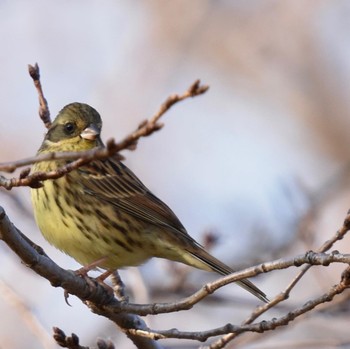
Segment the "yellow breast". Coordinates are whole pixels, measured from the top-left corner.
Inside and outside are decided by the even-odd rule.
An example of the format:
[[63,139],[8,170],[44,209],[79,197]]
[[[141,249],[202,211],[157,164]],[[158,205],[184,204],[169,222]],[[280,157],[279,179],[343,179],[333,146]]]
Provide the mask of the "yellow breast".
[[67,183],[67,176],[56,180],[48,180],[43,182],[43,187],[31,190],[32,199],[36,221],[43,235],[48,242],[75,259],[82,265],[87,265],[105,257],[107,258],[99,267],[107,269],[115,269],[126,266],[139,265],[152,256],[142,243],[142,234],[140,230],[130,231],[127,224],[115,210],[113,206],[101,202],[89,194],[84,193],[78,182],[74,183],[74,174]]

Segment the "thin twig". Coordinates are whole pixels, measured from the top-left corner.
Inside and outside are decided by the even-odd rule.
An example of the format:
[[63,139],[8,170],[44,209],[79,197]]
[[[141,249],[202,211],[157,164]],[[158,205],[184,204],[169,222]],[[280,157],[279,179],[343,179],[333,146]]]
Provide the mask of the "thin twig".
[[40,79],[40,71],[39,67],[37,63],[36,62],[34,66],[33,66],[29,64],[28,67],[28,71],[33,81],[38,94],[39,100],[39,115],[47,129],[51,126],[51,121],[49,109],[47,101],[44,96]]
[[85,151],[65,152],[55,152],[38,154],[38,155],[17,161],[4,163],[0,163],[0,171],[10,173],[14,172],[18,168],[41,162],[45,161],[60,160],[76,160],[81,158],[92,159],[98,159],[102,160],[112,156],[118,152],[122,150],[115,142],[114,139],[109,139],[107,143],[106,147],[100,148],[96,148]]
[[3,187],[9,190],[14,187],[25,186],[36,188],[41,186],[41,181],[49,179],[57,179],[74,170],[94,160],[98,159],[102,160],[114,156],[117,152],[116,144],[112,140],[108,142],[106,147],[102,148],[96,148],[82,152],[68,152],[68,154],[62,153],[63,152],[57,153],[42,154],[30,159],[22,160],[22,163],[27,162],[32,159],[35,163],[37,158],[41,161],[47,161],[50,159],[64,159],[66,154],[70,158],[77,157],[77,160],[71,162],[64,166],[58,168],[58,169],[46,172],[35,172],[31,174],[23,174],[18,178],[14,178],[8,179],[0,175],[0,187]]

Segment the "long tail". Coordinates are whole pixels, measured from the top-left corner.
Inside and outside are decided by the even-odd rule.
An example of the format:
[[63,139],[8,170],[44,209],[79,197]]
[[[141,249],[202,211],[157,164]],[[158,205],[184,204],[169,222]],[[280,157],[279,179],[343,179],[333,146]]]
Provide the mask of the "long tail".
[[[192,261],[188,261],[190,265],[194,266],[198,268],[216,272],[224,276],[229,275],[235,271],[208,253],[202,248],[199,246],[195,250],[189,251],[192,257],[196,257],[197,263],[195,263],[192,258]],[[242,279],[244,280],[237,281],[237,284],[258,298],[264,302],[269,302],[269,301],[265,293],[258,288],[253,283],[246,279]]]

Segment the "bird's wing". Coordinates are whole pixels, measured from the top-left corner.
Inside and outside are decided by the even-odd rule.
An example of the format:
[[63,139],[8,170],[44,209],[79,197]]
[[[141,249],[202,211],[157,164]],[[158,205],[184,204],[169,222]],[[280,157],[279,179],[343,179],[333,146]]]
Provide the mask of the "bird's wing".
[[[201,245],[196,242],[187,232],[172,210],[164,203],[149,191],[137,177],[124,165],[116,159],[112,158],[104,161],[95,161],[86,166],[79,168],[81,183],[86,194],[92,195],[137,218],[157,226],[161,226],[173,232],[176,237],[184,242],[189,253],[207,266],[211,270],[223,275],[227,275],[233,272],[231,268],[206,252]],[[237,282],[244,288],[262,300],[268,302],[266,295],[248,280],[242,280]],[[197,263],[188,263],[200,268]]]
[[195,241],[190,237],[181,223],[172,210],[164,203],[149,191],[133,172],[127,168],[124,164],[114,158],[103,161],[96,161],[79,169],[81,175],[83,188],[85,192],[113,205],[118,208],[137,218],[159,226],[163,226],[177,233],[179,233],[188,239]]

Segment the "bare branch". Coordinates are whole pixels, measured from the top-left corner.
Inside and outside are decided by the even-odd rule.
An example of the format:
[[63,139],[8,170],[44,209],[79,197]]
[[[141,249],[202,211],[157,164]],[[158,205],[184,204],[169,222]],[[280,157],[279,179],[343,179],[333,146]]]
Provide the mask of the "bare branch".
[[[263,273],[269,272],[275,270],[279,270],[286,269],[293,266],[298,267],[304,264],[328,266],[331,263],[341,263],[348,264],[350,261],[350,254],[340,254],[336,251],[331,254],[317,253],[310,251],[305,254],[297,256],[293,258],[285,259],[281,259],[265,263],[249,268],[243,270],[221,278],[211,283],[208,283],[199,290],[190,296],[179,301],[171,303],[136,304],[124,302],[117,305],[106,305],[104,309],[114,313],[118,313],[122,311],[133,313],[143,316],[182,311],[191,309],[196,304],[220,288],[228,284]],[[264,312],[279,302],[284,293],[280,294],[270,302],[259,307],[258,312]]]
[[[38,187],[42,186],[40,182],[49,179],[57,179],[74,170],[94,160],[100,159],[105,159],[112,156],[117,156],[121,160],[124,158],[119,152],[126,149],[131,150],[135,150],[138,140],[142,137],[146,137],[161,129],[164,126],[158,122],[161,116],[175,104],[187,98],[197,96],[206,92],[209,87],[205,85],[200,85],[200,81],[196,80],[181,96],[176,94],[169,97],[161,106],[157,113],[148,120],[143,121],[136,130],[124,138],[121,142],[117,143],[112,139],[108,140],[105,148],[98,148],[81,152],[66,152],[42,154],[29,158],[13,162],[4,163],[0,164],[0,171],[11,173],[20,167],[27,166],[38,162],[54,160],[74,160],[74,161],[54,171],[48,172],[38,172],[29,175],[29,171],[23,172],[19,178],[12,178],[8,179],[0,175],[0,186],[9,190],[15,187],[23,186]],[[34,73],[33,77],[38,77]],[[46,123],[51,122],[46,119]]]
[[[118,300],[112,295],[100,284],[93,279],[88,282],[83,278],[77,276],[74,272],[65,270],[61,268],[56,264],[44,253],[39,253],[43,250],[38,247],[20,232],[10,221],[2,207],[0,207],[0,240],[2,240],[20,257],[24,264],[49,281],[55,287],[61,287],[69,293],[78,297],[92,309],[98,309],[103,312],[105,305],[119,304]],[[112,315],[108,317],[123,329],[136,328],[141,330],[146,328],[144,321],[135,315],[122,313],[118,314],[112,314],[106,313],[105,316]],[[138,348],[153,349],[160,348],[158,344],[147,338],[136,336],[131,333],[126,333]]]
[[[148,330],[148,331],[133,329],[131,332],[138,335],[153,339],[177,338],[186,339],[193,339],[204,342],[211,337],[228,333],[237,335],[246,332],[254,332],[261,333],[273,330],[279,327],[288,325],[291,322],[300,316],[310,311],[320,304],[332,301],[335,296],[341,293],[350,286],[350,267],[347,267],[343,273],[341,282],[333,287],[326,293],[306,303],[301,307],[294,310],[281,317],[273,319],[269,321],[262,321],[258,323],[239,326],[231,324],[226,324],[226,325],[212,330],[196,332],[186,332],[175,329],[160,331]],[[213,349],[222,348],[223,345],[212,345],[208,348]],[[219,341],[215,343],[219,344]]]
[[45,127],[48,128],[51,126],[51,122],[49,109],[47,101],[44,96],[40,79],[40,72],[39,67],[37,63],[36,62],[34,66],[30,65],[28,65],[28,71],[33,81],[38,94],[39,100],[39,115],[40,117],[44,123]]
[[[260,307],[249,316],[244,322],[244,324],[250,324],[261,315],[279,303],[283,301],[289,297],[290,293],[295,286],[301,279],[311,267],[311,264],[303,267],[302,269],[290,283],[283,292],[279,294],[267,304]],[[342,227],[328,240],[317,250],[319,253],[323,253],[331,249],[336,242],[343,239],[350,229],[350,210],[349,210],[344,220]],[[210,349],[219,349],[223,348],[226,344],[236,338],[237,334],[229,334],[224,336],[210,346]]]
[[75,295],[81,299],[94,301],[98,303],[106,304],[114,299],[101,285],[96,285],[96,289],[91,289],[84,279],[76,276],[74,272],[65,270],[61,268],[50,259],[45,253],[41,253],[42,249],[31,241],[14,226],[10,221],[2,207],[0,207],[0,239],[2,240],[20,257],[24,264],[33,270],[38,274],[50,281],[54,287],[61,287],[71,294]]
[[[88,286],[85,281],[74,274],[59,267],[48,257],[33,247],[34,243],[29,243],[30,239],[24,239],[21,234],[11,223],[2,208],[0,206],[0,239],[4,240],[9,246],[23,261],[28,266],[42,276],[49,280],[55,287],[59,286],[83,300],[87,300],[95,304],[103,305],[103,313],[117,314],[123,312],[128,312],[140,315],[158,314],[189,309],[201,300],[227,284],[274,270],[285,269],[292,266],[299,267],[304,264],[321,265],[327,266],[331,263],[350,263],[350,254],[341,254],[336,251],[331,254],[317,253],[310,251],[302,255],[287,259],[280,259],[270,262],[261,264],[232,274],[219,279],[202,287],[199,291],[181,301],[170,303],[147,304],[141,305],[124,302],[120,302],[106,293],[106,290],[100,285],[96,285],[96,289],[92,290]],[[260,307],[264,309],[267,305]]]
[[[209,331],[191,332],[185,332],[177,330],[154,331],[149,329],[140,317],[126,312],[132,312],[143,315],[182,310],[190,307],[219,288],[231,282],[276,269],[283,269],[293,266],[298,267],[303,264],[322,265],[326,266],[332,263],[343,263],[350,264],[350,254],[340,254],[337,250],[330,254],[317,253],[310,251],[303,255],[288,259],[281,259],[271,262],[262,264],[230,275],[208,284],[192,296],[180,302],[143,305],[131,304],[124,302],[120,302],[108,293],[101,285],[97,284],[93,287],[83,279],[68,271],[62,269],[44,254],[40,254],[40,249],[36,249],[29,239],[24,239],[22,235],[8,219],[3,209],[0,207],[0,239],[4,240],[13,251],[22,259],[25,264],[42,276],[49,280],[55,287],[59,286],[83,300],[93,312],[105,316],[119,325],[138,347],[149,348],[156,348],[156,343],[152,340],[163,338],[180,338],[204,341],[210,337],[226,334],[230,336],[236,336],[241,333],[249,331],[262,333],[287,324],[306,312],[311,310],[321,303],[332,301],[333,297],[350,287],[350,267],[343,273],[341,282],[324,295],[314,299],[284,316],[280,318],[253,324],[246,324],[239,326],[229,324]],[[227,342],[223,336],[220,341],[213,344],[210,348],[220,348]],[[348,216],[344,224],[346,228],[342,229],[336,234],[338,238],[344,235],[348,228]],[[262,305],[261,310],[267,307]]]
[[95,160],[99,159],[102,160],[114,155],[118,152],[122,150],[117,145],[113,139],[109,139],[105,148],[96,148],[89,150],[85,151],[67,152],[60,152],[44,153],[28,158],[20,160],[14,162],[0,163],[0,171],[10,173],[14,172],[17,168],[27,166],[36,163],[45,161],[60,160],[76,160],[82,158],[89,160]]
[[[74,170],[94,160],[100,159],[101,160],[114,156],[118,156],[120,158],[119,154],[115,154],[118,152],[114,140],[110,140],[105,148],[96,148],[82,152],[66,152],[42,154],[32,158],[21,160],[21,164],[26,164],[29,162],[36,162],[63,159],[72,159],[76,158],[78,159],[64,166],[60,167],[56,170],[47,172],[35,172],[31,174],[22,172],[21,176],[18,178],[14,178],[8,179],[0,175],[0,185],[8,190],[14,187],[25,186],[36,188],[41,186],[41,181],[49,179],[57,179]],[[4,164],[4,168],[11,169],[11,164]],[[2,165],[0,165],[0,170],[2,169]]]

